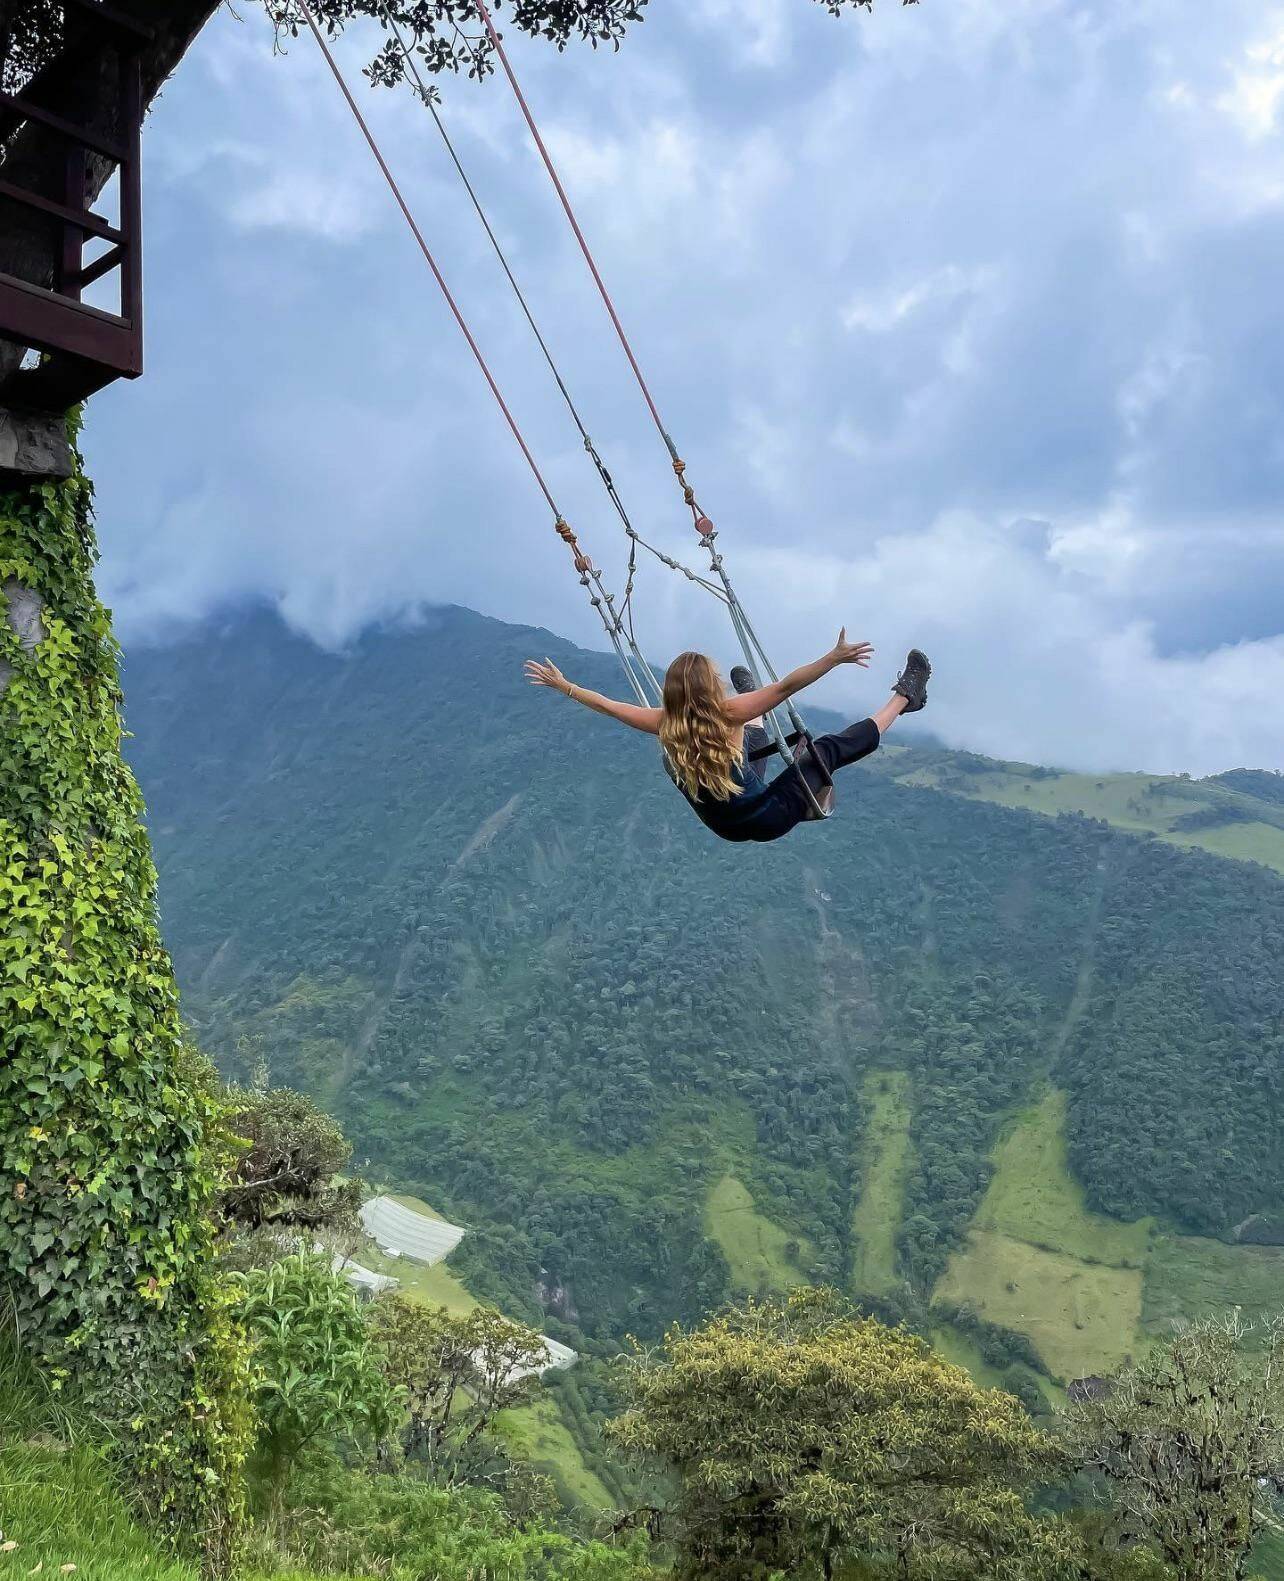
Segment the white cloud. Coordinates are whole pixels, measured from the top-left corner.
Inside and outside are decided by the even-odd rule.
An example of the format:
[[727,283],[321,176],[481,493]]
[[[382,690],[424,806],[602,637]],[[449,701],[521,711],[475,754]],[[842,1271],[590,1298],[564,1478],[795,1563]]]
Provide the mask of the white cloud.
[[1253,141],[1268,139],[1276,131],[1284,101],[1284,22],[1279,22],[1271,34],[1252,43],[1245,49],[1242,63],[1235,69],[1231,87],[1216,100],[1217,107],[1233,119],[1246,137]]
[[699,0],[694,9],[696,18],[713,36],[707,47],[730,50],[736,60],[756,69],[779,68],[791,57],[794,34],[792,24],[796,8],[792,0]]
[[946,265],[927,276],[880,297],[857,296],[840,315],[845,327],[880,334],[890,333],[929,304],[955,302],[978,294],[985,289],[993,274],[987,270],[967,270],[954,265]]
[[1017,544],[1000,525],[964,514],[951,514],[917,537],[879,538],[859,558],[814,557],[802,552],[773,563],[755,554],[737,564],[744,597],[777,604],[769,626],[794,629],[783,663],[800,657],[796,622],[806,619],[818,651],[841,623],[876,641],[879,651],[870,680],[840,677],[827,688],[826,701],[853,714],[871,705],[876,675],[893,676],[907,645],[923,646],[936,668],[928,724],[948,743],[1002,757],[1104,770],[1210,773],[1248,762],[1284,768],[1284,638],[1225,644],[1207,653],[1165,656],[1144,621],[1123,621],[1089,584],[1062,569],[1055,555]]
[[[879,639],[884,682],[918,639],[939,664],[931,723],[959,745],[1072,764],[1193,769],[1280,761],[1278,654],[1284,604],[1284,329],[1276,282],[1284,229],[1284,148],[1263,127],[1269,91],[1218,108],[1241,74],[1273,80],[1279,64],[1257,0],[1044,0],[976,0],[831,18],[811,0],[752,0],[733,36],[728,0],[652,8],[617,56],[511,39],[530,97],[746,600],[784,663],[808,653],[845,619]],[[168,91],[149,131],[149,375],[93,402],[86,439],[98,480],[105,584],[129,632],[256,593],[325,642],[342,641],[363,623],[443,599],[601,642],[540,501],[315,52],[305,39],[276,61],[264,30],[219,17]],[[664,457],[504,83],[445,83],[447,118],[635,521],[683,559],[697,553]],[[356,73],[368,42],[352,32],[344,54],[387,150],[566,513],[617,584],[622,539],[423,110],[408,95],[366,93]],[[695,641],[730,656],[721,612],[679,578],[647,565],[637,607],[659,657]],[[833,700],[868,707],[868,682],[850,679]]]

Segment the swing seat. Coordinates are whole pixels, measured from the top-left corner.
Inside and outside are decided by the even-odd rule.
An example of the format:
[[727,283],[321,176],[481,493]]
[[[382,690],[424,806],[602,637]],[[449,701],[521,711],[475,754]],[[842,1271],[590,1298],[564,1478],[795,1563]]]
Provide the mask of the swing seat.
[[809,806],[806,821],[821,821],[830,817],[835,809],[836,798],[834,785],[831,783],[821,787],[814,795],[819,812]]
[[[819,787],[814,789],[804,783],[808,805],[804,821],[821,821],[831,816],[836,806],[835,788],[832,777],[819,758],[813,752],[812,756],[825,782]],[[793,756],[787,759],[788,765],[802,778],[798,762],[799,750],[812,752],[811,737],[806,731],[796,730],[785,736],[785,746],[793,750]],[[777,742],[772,742],[748,754],[748,761],[753,765],[772,756],[785,756]]]

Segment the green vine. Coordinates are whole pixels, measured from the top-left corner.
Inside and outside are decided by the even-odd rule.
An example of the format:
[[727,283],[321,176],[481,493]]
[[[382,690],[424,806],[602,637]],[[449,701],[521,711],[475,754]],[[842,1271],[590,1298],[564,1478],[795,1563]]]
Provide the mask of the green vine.
[[244,1345],[212,1276],[209,1207],[227,1161],[229,1140],[216,1086],[204,1062],[184,1048],[174,976],[157,932],[154,868],[137,785],[122,759],[118,654],[108,613],[95,596],[91,487],[78,468],[71,480],[0,494],[0,1090],[0,1283],[25,1342],[58,1388],[75,1389],[114,1425],[144,1500],[171,1529],[199,1533],[215,1570],[230,1557],[246,1441]]

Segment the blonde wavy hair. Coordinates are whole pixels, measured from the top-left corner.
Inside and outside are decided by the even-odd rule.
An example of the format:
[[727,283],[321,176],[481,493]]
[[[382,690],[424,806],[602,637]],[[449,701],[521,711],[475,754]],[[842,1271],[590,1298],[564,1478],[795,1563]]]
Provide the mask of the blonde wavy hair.
[[664,681],[661,718],[658,734],[680,786],[694,799],[702,794],[724,802],[743,788],[733,771],[741,760],[742,749],[739,730],[727,718],[722,680],[711,658],[690,650],[678,656],[669,666]]

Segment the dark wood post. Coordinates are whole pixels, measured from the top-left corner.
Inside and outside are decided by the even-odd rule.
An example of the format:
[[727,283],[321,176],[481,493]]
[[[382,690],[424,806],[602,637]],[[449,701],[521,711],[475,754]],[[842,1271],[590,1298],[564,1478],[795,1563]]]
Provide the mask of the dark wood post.
[[[66,410],[118,377],[135,378],[143,367],[143,301],[141,124],[147,105],[216,7],[219,0],[64,0],[66,20],[62,47],[31,81],[0,95],[0,488],[27,479],[68,476],[71,460],[62,422]],[[91,206],[114,170],[120,171],[120,219],[113,226]],[[97,309],[82,300],[87,287],[114,272],[120,286],[116,310]],[[107,244],[87,265],[83,253],[90,239]],[[23,353],[31,348],[42,354],[38,368],[23,367]]]

